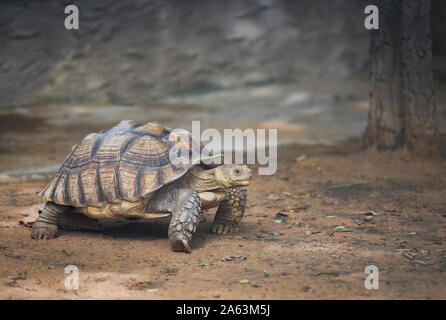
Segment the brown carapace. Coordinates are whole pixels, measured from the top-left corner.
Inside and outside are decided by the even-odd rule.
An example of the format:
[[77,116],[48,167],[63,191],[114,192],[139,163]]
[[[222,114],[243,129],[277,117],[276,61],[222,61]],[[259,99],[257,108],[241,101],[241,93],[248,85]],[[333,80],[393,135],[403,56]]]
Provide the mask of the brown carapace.
[[[178,134],[170,135],[172,130],[154,122],[143,125],[139,125],[132,121],[123,121],[114,127],[102,133],[92,133],[86,136],[80,144],[74,146],[72,151],[61,166],[57,174],[44,190],[40,194],[43,199],[63,205],[69,205],[77,207],[90,206],[100,206],[104,203],[119,203],[123,200],[133,202],[146,195],[182,177],[190,167],[183,165],[174,165],[168,157],[172,149],[172,136],[178,139],[183,138]],[[188,141],[200,150],[203,145],[185,130],[183,134],[190,135],[183,141]]]

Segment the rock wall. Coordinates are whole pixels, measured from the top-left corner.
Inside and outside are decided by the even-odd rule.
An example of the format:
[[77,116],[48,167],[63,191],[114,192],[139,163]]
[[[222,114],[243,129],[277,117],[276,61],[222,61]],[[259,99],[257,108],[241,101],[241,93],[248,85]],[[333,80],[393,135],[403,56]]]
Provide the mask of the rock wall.
[[[340,79],[357,74],[367,74],[368,50],[369,43],[368,32],[363,27],[365,1],[291,0],[287,1],[259,0],[239,1],[235,0],[153,1],[138,0],[64,1],[4,1],[0,2],[0,109],[49,103],[76,103],[107,102],[121,104],[149,103],[170,96],[184,93],[277,82],[317,81],[328,78]],[[80,30],[66,30],[64,26],[64,6],[76,3],[80,12]]]

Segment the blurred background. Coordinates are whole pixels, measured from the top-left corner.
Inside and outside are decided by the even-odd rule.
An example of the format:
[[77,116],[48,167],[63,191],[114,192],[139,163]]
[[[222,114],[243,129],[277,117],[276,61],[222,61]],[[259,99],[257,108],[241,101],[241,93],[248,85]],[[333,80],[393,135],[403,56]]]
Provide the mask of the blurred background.
[[[30,173],[34,178],[53,172],[73,145],[90,132],[105,129],[124,119],[132,119],[140,122],[159,121],[168,126],[190,128],[192,120],[201,120],[201,128],[279,128],[279,144],[332,144],[351,138],[360,138],[366,128],[369,92],[369,31],[364,28],[364,9],[369,1],[282,0],[218,1],[153,1],[143,0],[121,1],[113,0],[91,1],[4,1],[0,2],[0,178]],[[443,133],[446,126],[446,36],[446,1],[433,0],[433,21],[434,71],[436,90],[438,126]],[[77,5],[80,12],[80,30],[66,30],[64,8],[71,3]]]

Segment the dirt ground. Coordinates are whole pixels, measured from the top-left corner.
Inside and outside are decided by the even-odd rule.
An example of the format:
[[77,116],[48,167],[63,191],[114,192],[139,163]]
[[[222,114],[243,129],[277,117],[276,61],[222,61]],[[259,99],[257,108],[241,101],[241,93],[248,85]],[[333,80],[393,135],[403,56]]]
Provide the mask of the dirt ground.
[[[30,239],[30,229],[19,224],[19,220],[41,203],[37,195],[50,178],[38,174],[27,177],[5,176],[0,181],[0,299],[287,299],[446,299],[446,163],[437,161],[413,161],[404,152],[380,154],[361,150],[361,140],[350,140],[338,146],[281,146],[278,151],[278,172],[272,176],[255,176],[249,188],[247,210],[239,232],[222,236],[209,233],[214,212],[207,212],[193,240],[191,254],[171,252],[167,235],[167,222],[131,222],[106,226],[103,232],[63,232],[57,239],[37,241]],[[0,167],[4,168],[19,155],[23,165],[35,161],[45,164],[59,164],[69,149],[70,139],[44,139],[35,122],[18,121],[28,129],[13,141],[3,134]],[[66,290],[64,267],[75,264],[79,271],[80,289]],[[364,287],[365,267],[375,265],[379,270],[379,290],[369,290]],[[1,119],[9,125],[8,133],[22,130],[12,123],[15,119]],[[60,135],[71,135],[68,129]],[[80,138],[71,134],[72,140]]]

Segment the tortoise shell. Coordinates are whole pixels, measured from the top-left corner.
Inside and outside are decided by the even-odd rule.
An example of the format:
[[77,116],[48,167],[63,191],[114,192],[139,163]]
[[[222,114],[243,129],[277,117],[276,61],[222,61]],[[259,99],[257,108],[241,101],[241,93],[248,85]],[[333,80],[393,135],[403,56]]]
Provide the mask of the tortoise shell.
[[121,203],[123,200],[133,202],[137,201],[164,186],[179,179],[193,166],[197,164],[201,159],[175,164],[170,161],[169,153],[179,146],[189,150],[189,157],[193,150],[202,150],[203,145],[186,130],[171,130],[154,121],[143,125],[127,120],[106,131],[87,135],[78,145],[73,146],[72,151],[68,156],[53,179],[39,195],[47,201],[53,201],[59,204],[80,207],[94,206],[99,207],[107,203]]

